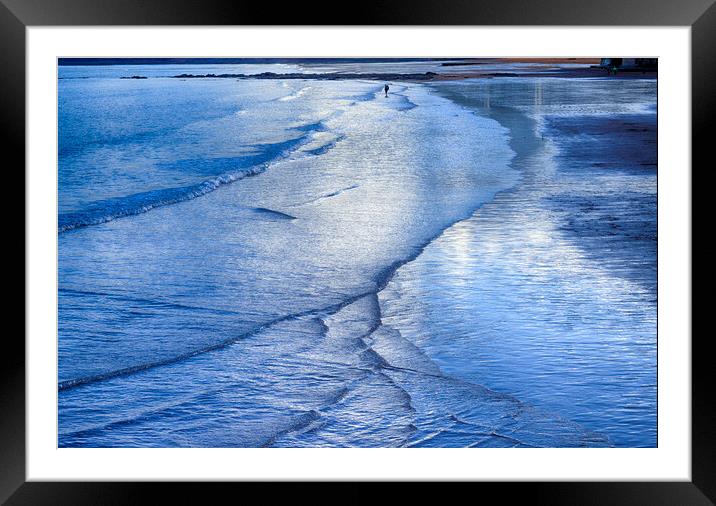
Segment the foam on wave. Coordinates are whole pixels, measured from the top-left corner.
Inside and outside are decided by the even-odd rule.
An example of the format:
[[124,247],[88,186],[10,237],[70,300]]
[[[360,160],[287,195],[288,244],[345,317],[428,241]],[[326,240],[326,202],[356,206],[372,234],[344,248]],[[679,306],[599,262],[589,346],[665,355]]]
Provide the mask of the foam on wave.
[[[287,157],[309,142],[311,133],[325,131],[326,127],[321,121],[291,127],[292,130],[304,132],[300,137],[276,144],[266,145],[262,153],[245,157],[215,159],[210,170],[225,170],[232,165],[239,168],[224,173],[196,184],[180,187],[158,189],[126,196],[107,199],[95,202],[78,211],[58,214],[58,232],[62,233],[78,228],[105,223],[119,218],[141,214],[156,208],[195,199],[233,182],[263,173],[274,162]],[[197,160],[182,160],[172,165],[185,170],[193,164],[201,164],[206,165],[207,161]],[[323,152],[333,147],[328,145]]]

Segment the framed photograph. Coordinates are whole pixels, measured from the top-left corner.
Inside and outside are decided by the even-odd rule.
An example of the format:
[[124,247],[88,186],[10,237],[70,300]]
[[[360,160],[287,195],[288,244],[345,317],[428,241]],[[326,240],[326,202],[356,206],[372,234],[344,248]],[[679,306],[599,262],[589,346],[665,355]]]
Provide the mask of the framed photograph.
[[507,497],[541,503],[714,504],[714,424],[705,339],[691,332],[692,166],[705,155],[705,130],[713,120],[715,6],[708,0],[675,6],[644,1],[628,4],[482,2],[473,6],[398,2],[358,9],[349,25],[334,17],[317,18],[300,8],[187,2],[2,1],[4,141],[25,173],[25,339],[12,341],[3,367],[3,473],[0,498],[13,505],[53,501],[82,504],[125,503],[137,494],[136,482],[371,481],[467,481],[498,488]]

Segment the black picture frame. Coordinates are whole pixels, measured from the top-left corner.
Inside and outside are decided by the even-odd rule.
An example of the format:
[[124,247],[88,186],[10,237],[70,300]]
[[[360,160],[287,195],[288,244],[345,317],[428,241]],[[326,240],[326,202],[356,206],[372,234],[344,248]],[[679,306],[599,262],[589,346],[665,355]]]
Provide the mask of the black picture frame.
[[[14,163],[5,165],[6,171],[18,173],[25,160],[25,30],[27,26],[54,25],[267,25],[291,24],[314,25],[556,25],[691,26],[692,116],[692,177],[696,163],[706,164],[709,126],[714,126],[716,94],[716,5],[713,0],[682,0],[678,3],[659,0],[544,0],[537,2],[526,0],[449,1],[409,0],[391,0],[382,4],[371,2],[352,5],[321,1],[274,4],[269,2],[233,2],[209,0],[0,0],[0,98],[3,152]],[[692,365],[692,482],[479,483],[471,485],[499,493],[501,501],[519,500],[540,504],[596,504],[703,505],[716,503],[716,422],[712,387],[714,374],[708,347],[709,335],[692,333],[691,339]],[[160,492],[166,501],[176,497],[187,503],[194,494],[205,494],[207,489],[193,484],[73,483],[25,482],[25,345],[18,333],[7,331],[3,345],[0,390],[0,500],[9,504],[126,504],[151,498],[150,492]],[[268,484],[212,484],[212,490],[238,486],[269,493]]]

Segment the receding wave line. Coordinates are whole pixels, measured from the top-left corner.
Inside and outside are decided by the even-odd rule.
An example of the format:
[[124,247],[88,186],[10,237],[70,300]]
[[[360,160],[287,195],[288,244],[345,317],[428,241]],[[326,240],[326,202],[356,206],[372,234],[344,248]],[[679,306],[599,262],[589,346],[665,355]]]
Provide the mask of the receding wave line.
[[[310,133],[324,131],[326,126],[321,121],[293,127],[290,129],[306,133],[305,135],[280,143],[266,146],[267,154],[246,157],[242,160],[221,159],[217,167],[227,166],[229,161],[239,167],[196,184],[181,187],[158,189],[121,197],[112,198],[92,203],[84,209],[77,211],[58,214],[58,234],[75,229],[105,223],[120,218],[145,213],[155,208],[179,203],[197,198],[213,191],[224,185],[229,184],[244,178],[260,174],[266,170],[270,164],[288,156],[301,146],[309,142]],[[200,164],[200,160],[184,160],[173,163],[177,168],[193,164]],[[254,163],[247,167],[247,160]]]
[[188,305],[164,300],[139,297],[117,293],[95,291],[83,290],[79,290],[71,288],[59,287],[58,294],[67,294],[71,296],[82,296],[99,297],[121,302],[126,303],[140,303],[150,307],[188,310],[196,312],[204,312],[215,315],[219,314],[224,315],[238,315],[243,316],[247,313],[221,309],[209,308],[200,306]]
[[231,174],[226,174],[198,184],[184,187],[156,190],[135,194],[130,197],[117,198],[109,199],[95,203],[91,208],[83,211],[59,214],[58,219],[58,232],[60,233],[83,227],[105,223],[115,219],[144,213],[154,208],[178,203],[196,198],[215,190],[221,186],[263,172],[267,167],[263,165]]
[[58,435],[63,438],[88,436],[94,433],[136,423],[137,421],[146,420],[152,416],[159,415],[173,409],[184,406],[189,406],[211,396],[216,391],[204,391],[199,394],[177,401],[171,400],[160,405],[152,409],[143,410],[139,410],[135,412],[125,413],[124,417],[105,423],[97,425],[91,425],[65,431],[60,431]]
[[303,317],[336,312],[348,305],[365,296],[376,293],[372,291],[358,294],[338,303],[323,308],[313,309],[286,315],[257,326],[249,331],[227,340],[222,341],[206,347],[194,350],[162,360],[138,365],[94,375],[58,382],[58,391],[68,390],[83,385],[111,379],[116,377],[125,376],[162,366],[169,365],[183,361],[192,357],[227,347],[241,340],[252,336],[279,323]]

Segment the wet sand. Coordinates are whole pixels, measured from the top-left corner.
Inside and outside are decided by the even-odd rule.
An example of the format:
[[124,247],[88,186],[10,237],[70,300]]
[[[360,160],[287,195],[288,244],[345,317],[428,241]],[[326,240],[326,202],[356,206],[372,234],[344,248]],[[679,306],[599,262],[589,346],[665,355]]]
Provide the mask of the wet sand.
[[[486,81],[479,85],[458,83],[435,85],[445,97],[498,121],[510,131],[510,145],[516,154],[511,165],[523,175],[517,187],[500,193],[471,217],[450,227],[413,262],[400,269],[381,295],[382,321],[424,352],[445,375],[511,395],[534,406],[562,416],[608,438],[616,446],[654,446],[656,442],[656,148],[656,115],[652,112],[613,108],[608,100],[628,102],[628,97],[607,84],[604,96],[596,92],[603,80],[586,89],[582,83],[519,81],[504,82]],[[549,110],[550,103],[561,105],[571,100],[580,105],[568,113]],[[641,89],[641,83],[633,83],[631,96],[655,97],[653,88]]]

